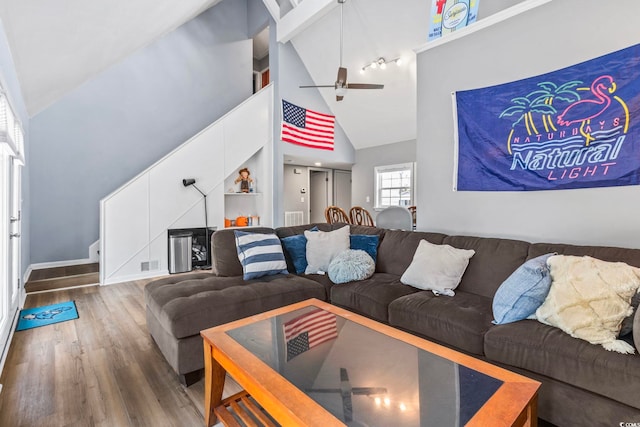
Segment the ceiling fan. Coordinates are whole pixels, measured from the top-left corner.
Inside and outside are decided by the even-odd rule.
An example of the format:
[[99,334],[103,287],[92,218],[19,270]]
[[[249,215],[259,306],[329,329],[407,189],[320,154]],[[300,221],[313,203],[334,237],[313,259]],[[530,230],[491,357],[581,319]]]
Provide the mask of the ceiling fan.
[[342,101],[348,89],[383,89],[385,85],[381,84],[355,83],[347,83],[347,68],[342,67],[343,51],[343,6],[346,0],[337,0],[340,5],[340,63],[335,84],[331,85],[312,85],[300,86],[300,88],[328,88],[332,87],[335,88],[336,96],[336,101]]

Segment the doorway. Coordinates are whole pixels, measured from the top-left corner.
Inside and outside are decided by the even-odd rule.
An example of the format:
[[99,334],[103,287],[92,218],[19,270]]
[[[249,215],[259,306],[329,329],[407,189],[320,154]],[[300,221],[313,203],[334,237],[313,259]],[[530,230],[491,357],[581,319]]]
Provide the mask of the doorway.
[[5,357],[14,316],[19,307],[20,283],[20,254],[21,250],[20,239],[21,229],[20,225],[21,183],[21,167],[14,161],[13,154],[7,150],[0,147],[0,344],[1,360]]
[[329,206],[331,198],[331,175],[329,170],[317,169],[313,169],[309,168],[309,213],[310,223],[319,223],[326,222],[324,214],[325,210]]
[[334,202],[333,204],[341,208],[348,213],[351,206],[351,171],[345,170],[334,170]]

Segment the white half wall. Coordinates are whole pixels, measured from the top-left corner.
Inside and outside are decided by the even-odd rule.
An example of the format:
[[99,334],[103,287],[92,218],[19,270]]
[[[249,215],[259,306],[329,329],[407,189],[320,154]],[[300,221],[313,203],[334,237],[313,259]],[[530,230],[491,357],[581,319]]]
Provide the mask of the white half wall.
[[[182,179],[195,178],[197,187],[207,195],[207,222],[210,227],[223,228],[225,212],[225,179],[232,175],[259,151],[262,158],[260,176],[265,178],[259,190],[262,194],[261,216],[263,225],[270,226],[272,219],[272,198],[270,180],[273,171],[264,169],[272,164],[272,134],[273,88],[269,86],[256,94],[160,160],[129,182],[101,201],[100,271],[102,284],[107,284],[156,276],[168,273],[168,255],[167,230],[173,228],[193,228],[204,227],[204,197],[194,188],[183,186]],[[143,271],[141,264],[148,262],[151,267],[151,271]]]

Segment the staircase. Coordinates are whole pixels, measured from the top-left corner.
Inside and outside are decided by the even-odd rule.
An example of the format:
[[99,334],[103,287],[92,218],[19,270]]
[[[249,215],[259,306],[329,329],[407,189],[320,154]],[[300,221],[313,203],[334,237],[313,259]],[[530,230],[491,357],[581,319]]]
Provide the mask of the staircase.
[[47,291],[71,287],[75,287],[93,284],[99,284],[99,263],[93,263],[89,264],[85,264],[69,266],[40,269],[32,271],[25,285],[25,291],[28,293]]

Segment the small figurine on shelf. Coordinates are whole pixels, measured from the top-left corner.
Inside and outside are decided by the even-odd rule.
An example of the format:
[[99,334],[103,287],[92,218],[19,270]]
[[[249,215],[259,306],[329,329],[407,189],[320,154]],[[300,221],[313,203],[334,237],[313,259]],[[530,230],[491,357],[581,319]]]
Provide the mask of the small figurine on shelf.
[[236,179],[235,181],[236,185],[239,181],[241,183],[240,187],[240,191],[243,193],[249,193],[250,191],[250,187],[253,180],[250,176],[250,172],[249,172],[248,168],[244,168],[239,171],[239,175]]

